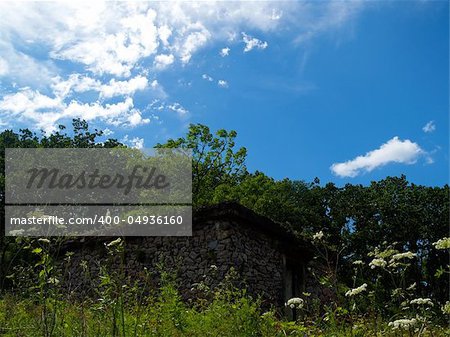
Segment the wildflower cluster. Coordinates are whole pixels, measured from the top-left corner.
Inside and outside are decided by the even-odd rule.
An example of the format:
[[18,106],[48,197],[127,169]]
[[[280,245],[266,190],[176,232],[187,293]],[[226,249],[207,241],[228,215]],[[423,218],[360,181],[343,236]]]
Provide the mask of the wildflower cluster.
[[367,285],[365,282],[364,284],[356,288],[348,290],[345,294],[345,296],[350,297],[355,296],[367,290]]
[[319,241],[323,239],[324,235],[323,231],[318,231],[320,232],[315,233],[312,238],[315,241]]
[[441,309],[444,314],[446,314],[450,315],[450,301],[447,301]]
[[433,247],[434,245],[436,249],[442,250],[446,249],[450,249],[450,238],[446,237],[443,238],[433,243]]
[[387,263],[384,259],[380,258],[374,258],[369,264],[369,267],[370,265],[371,269],[375,269],[377,267],[382,268],[386,267]]
[[410,304],[422,305],[431,306],[435,306],[430,298],[418,298],[413,300],[412,301],[411,299]]
[[296,297],[288,300],[285,304],[285,306],[289,307],[292,309],[299,309],[303,308],[304,304],[304,300],[300,298]]
[[392,248],[390,245],[389,247],[381,252],[377,247],[374,252],[367,254],[374,257],[372,261],[368,264],[372,269],[379,268],[388,268],[395,269],[399,267],[407,267],[408,263],[403,260],[410,260],[418,256],[417,254],[409,251],[401,253],[397,250]]
[[410,252],[407,252],[403,253],[399,253],[395,254],[391,257],[391,261],[400,260],[405,258],[410,259],[411,259],[417,256],[417,254]]
[[406,290],[411,291],[415,289],[417,284],[416,283],[415,281],[414,283],[409,286]]
[[113,247],[120,244],[122,241],[122,239],[121,238],[117,238],[117,239],[112,241],[107,244],[105,244],[107,248],[108,247]]
[[393,329],[407,329],[413,327],[417,324],[417,319],[415,318],[411,318],[413,319],[402,319],[396,320],[392,322],[389,322],[388,326],[392,328]]

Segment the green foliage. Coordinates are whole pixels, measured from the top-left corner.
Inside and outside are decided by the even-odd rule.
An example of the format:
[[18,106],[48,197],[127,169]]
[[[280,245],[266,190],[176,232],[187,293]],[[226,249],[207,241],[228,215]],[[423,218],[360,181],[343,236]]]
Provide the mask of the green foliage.
[[[440,326],[438,318],[430,299],[415,298],[416,293],[411,287],[400,294],[411,308],[405,308],[403,304],[387,319],[380,315],[370,315],[370,308],[375,306],[375,297],[366,296],[368,291],[376,290],[377,284],[371,283],[367,289],[352,291],[348,301],[343,301],[342,305],[325,305],[323,313],[309,312],[308,303],[315,301],[309,294],[304,294],[307,306],[298,306],[300,320],[293,322],[282,320],[275,311],[262,311],[259,300],[249,297],[245,290],[234,286],[239,280],[238,275],[232,268],[216,288],[202,287],[211,300],[205,302],[200,299],[188,303],[183,301],[177,289],[177,282],[174,274],[160,266],[158,288],[151,292],[146,286],[154,276],[144,271],[147,282],[136,284],[124,272],[126,247],[123,240],[119,238],[105,244],[107,259],[101,263],[105,266],[91,283],[96,295],[87,298],[73,297],[61,288],[59,280],[63,280],[64,266],[56,265],[54,257],[57,252],[52,248],[58,243],[45,239],[21,239],[23,246],[36,259],[29,272],[36,277],[27,296],[8,294],[0,298],[0,336],[79,336],[83,337],[98,336],[126,337],[131,336],[271,336],[408,336],[444,336],[449,332]],[[386,246],[386,249],[374,251],[370,257],[395,261],[410,259],[411,254],[403,254]],[[402,263],[401,267],[391,263],[386,265],[394,275],[397,268],[406,269],[410,263]],[[322,246],[326,244],[325,236],[315,236]],[[362,268],[373,269],[368,265],[358,264]],[[65,264],[70,260],[70,254],[66,254]],[[348,289],[338,288],[342,292]]]
[[247,151],[243,146],[235,151],[235,139],[238,134],[234,131],[227,131],[221,128],[213,135],[207,126],[200,124],[191,124],[186,137],[175,140],[171,139],[164,144],[157,144],[156,148],[179,148],[192,150],[193,164],[192,162],[193,180],[193,201],[194,205],[203,205],[210,204],[214,199],[214,192],[219,186],[226,185],[233,186],[239,183],[246,172],[245,162]]
[[[261,313],[258,301],[228,285],[220,289],[209,290],[210,301],[201,300],[188,306],[179,296],[175,281],[163,273],[160,286],[156,293],[129,280],[121,268],[111,268],[124,263],[123,244],[109,246],[109,261],[101,268],[100,279],[90,282],[96,301],[79,301],[65,296],[58,282],[64,272],[53,264],[53,256],[58,244],[36,240],[14,240],[2,237],[0,253],[0,289],[21,289],[21,297],[11,291],[0,300],[0,335],[11,336],[298,336],[410,336],[414,334],[442,336],[446,333],[436,325],[445,323],[441,311],[448,314],[449,278],[448,251],[433,244],[448,234],[449,212],[449,186],[427,187],[408,182],[405,176],[389,177],[366,186],[348,184],[340,188],[331,183],[322,186],[317,178],[311,183],[287,179],[276,180],[258,171],[251,173],[247,171],[245,163],[247,153],[245,148],[236,149],[236,132],[223,130],[212,133],[206,125],[190,125],[187,136],[156,145],[160,148],[176,148],[191,149],[193,154],[193,200],[195,207],[226,201],[236,201],[291,228],[298,234],[312,239],[314,234],[323,233],[322,239],[316,236],[316,257],[308,272],[317,277],[319,288],[328,292],[327,306],[316,296],[306,298],[301,322],[284,322],[272,311]],[[10,147],[117,147],[124,146],[114,139],[98,143],[101,131],[90,131],[86,121],[74,120],[72,131],[68,134],[63,126],[50,135],[37,135],[29,130],[0,132],[0,216],[4,217],[4,150]],[[417,256],[412,260],[401,260],[392,265],[372,268],[369,263],[376,258],[389,261],[394,254],[413,251]],[[418,315],[418,332],[404,327],[393,331],[394,322],[401,327],[405,312],[411,320]],[[348,297],[345,293],[367,283],[367,292],[364,296]],[[414,299],[432,299],[435,307],[427,308],[410,302]],[[357,266],[352,263],[361,260]]]

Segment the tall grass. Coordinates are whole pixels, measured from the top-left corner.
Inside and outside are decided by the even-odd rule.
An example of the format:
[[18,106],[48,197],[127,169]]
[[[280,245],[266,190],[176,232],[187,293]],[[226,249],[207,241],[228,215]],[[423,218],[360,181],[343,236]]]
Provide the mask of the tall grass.
[[[107,244],[108,259],[95,277],[88,273],[88,266],[84,266],[87,275],[92,278],[90,296],[81,297],[67,292],[67,285],[63,285],[64,268],[58,268],[53,257],[52,243],[46,239],[35,239],[25,242],[24,246],[35,258],[32,266],[17,268],[17,273],[11,275],[16,285],[15,290],[2,295],[0,299],[0,336],[85,337],[192,336],[228,336],[232,337],[259,336],[275,337],[280,336],[396,336],[428,336],[433,337],[450,336],[450,332],[441,316],[436,316],[440,308],[427,299],[418,298],[408,299],[414,292],[413,287],[404,287],[394,277],[401,278],[401,273],[389,276],[389,269],[383,271],[398,285],[392,303],[384,304],[390,307],[401,300],[411,306],[405,310],[399,305],[399,312],[390,318],[375,314],[376,284],[356,284],[353,289],[346,289],[340,304],[330,303],[315,311],[310,308],[314,300],[306,294],[301,298],[293,299],[287,303],[288,307],[297,311],[299,319],[295,322],[286,321],[276,309],[262,310],[260,299],[249,296],[246,291],[235,287],[237,274],[232,268],[219,286],[212,288],[201,282],[195,285],[198,298],[189,302],[183,301],[177,287],[176,275],[159,266],[156,289],[145,286],[156,282],[155,275],[143,269],[144,280],[132,282],[126,277],[123,240],[118,239]],[[408,255],[391,250],[375,251],[371,258],[397,262],[408,259]],[[384,263],[371,261],[381,267]],[[362,264],[357,262],[355,272]],[[401,262],[406,269],[407,262]],[[70,261],[69,253],[65,258]]]

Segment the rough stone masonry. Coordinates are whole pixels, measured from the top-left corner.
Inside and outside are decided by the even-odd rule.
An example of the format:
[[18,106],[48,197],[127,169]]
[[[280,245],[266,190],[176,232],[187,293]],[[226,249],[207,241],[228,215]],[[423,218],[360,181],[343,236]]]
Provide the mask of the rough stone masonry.
[[[179,277],[179,290],[184,299],[195,298],[195,285],[207,278],[212,288],[217,285],[233,267],[241,282],[240,286],[245,287],[252,296],[261,298],[265,307],[274,306],[281,309],[287,299],[300,295],[305,288],[305,265],[312,258],[311,250],[307,243],[297,238],[279,224],[236,203],[224,203],[202,208],[193,214],[193,235],[189,237],[125,237],[125,250],[124,261],[126,274],[131,280],[139,278],[145,266],[147,271],[156,272],[158,264],[167,270],[175,271]],[[90,275],[97,275],[107,259],[106,249],[104,243],[109,242],[97,237],[67,243],[65,249],[73,252],[68,273],[68,281],[72,291],[81,292],[83,288],[87,288],[85,276],[87,268]]]

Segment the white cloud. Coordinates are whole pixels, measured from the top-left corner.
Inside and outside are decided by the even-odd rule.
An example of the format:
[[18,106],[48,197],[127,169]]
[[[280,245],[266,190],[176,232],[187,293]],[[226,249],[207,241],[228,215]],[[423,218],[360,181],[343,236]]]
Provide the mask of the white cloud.
[[[2,40],[1,21],[0,19],[0,53],[1,57],[0,66],[0,77],[5,77],[12,83],[17,83],[19,87],[32,86],[36,88],[44,89],[47,84],[52,81],[50,79],[56,75],[56,67],[51,62],[47,61],[37,60],[31,56],[26,54],[20,50],[16,50],[12,43],[8,41]],[[0,0],[0,13],[2,3]]]
[[50,97],[42,94],[39,92],[26,88],[16,93],[4,96],[0,103],[0,110],[6,120],[17,120],[31,124],[48,132],[55,130],[55,126],[64,119],[80,118],[90,121],[96,119],[100,119],[111,125],[118,126],[129,126],[134,127],[143,124],[150,123],[149,119],[142,118],[141,112],[135,108],[131,97],[127,97],[124,101],[113,104],[103,104],[98,101],[91,103],[81,103],[75,100],[70,101],[67,105],[60,97]]
[[[9,90],[17,92],[18,96],[0,96],[2,119],[8,121],[31,121],[33,125],[50,129],[62,119],[85,114],[120,125],[139,125],[149,122],[134,105],[132,97],[138,90],[152,89],[152,97],[164,99],[168,96],[161,84],[157,81],[159,73],[180,64],[187,67],[199,51],[213,43],[230,45],[220,50],[220,56],[227,56],[233,46],[228,44],[245,43],[244,52],[267,48],[268,44],[241,31],[267,35],[275,31],[281,32],[287,28],[300,33],[302,41],[319,33],[333,32],[353,17],[360,5],[323,3],[314,5],[303,2],[203,2],[199,3],[182,1],[168,2],[42,2],[10,2],[0,1],[0,56],[0,75],[3,83],[11,83]],[[98,97],[89,104],[81,102],[78,94],[91,91],[98,93]],[[173,103],[168,109],[176,111],[181,115],[187,113],[186,109]],[[123,116],[114,116],[115,112],[124,108]],[[124,96],[120,103],[112,98]],[[18,100],[16,106],[10,106],[14,99]]]
[[147,78],[139,75],[127,81],[116,81],[115,79],[111,79],[109,83],[100,87],[100,97],[105,98],[109,98],[121,95],[131,95],[138,91],[143,90],[148,87],[148,82]]
[[132,127],[135,127],[141,125],[150,123],[150,119],[146,118],[142,118],[142,115],[140,111],[136,109],[132,109],[131,113],[127,118],[125,123],[123,124],[126,124]]
[[156,79],[151,82],[150,86],[152,89],[155,95],[160,98],[165,98],[168,96],[161,84]]
[[203,74],[202,77],[203,79],[208,81],[211,82],[215,80],[210,76],[207,74]]
[[60,99],[56,98],[51,98],[37,91],[33,91],[28,88],[24,88],[23,90],[16,93],[4,96],[0,103],[0,110],[7,111],[15,115],[16,115],[22,112],[30,112],[36,110],[50,109],[61,108],[63,105]]
[[228,47],[224,47],[226,48],[222,48],[219,54],[220,54],[220,56],[224,57],[228,56],[231,49]]
[[115,126],[123,125],[128,126],[136,126],[140,124],[145,124],[151,122],[148,120],[142,119],[140,111],[134,108],[133,102],[132,98],[128,97],[124,101],[113,104],[107,104],[103,105],[98,102],[90,103],[80,103],[76,101],[71,101],[63,111],[60,117],[81,118],[90,121],[98,118],[104,120],[108,123]]
[[6,60],[0,57],[0,76],[3,76],[7,74],[9,70],[9,66]]
[[103,136],[107,137],[115,133],[113,132],[115,131],[110,130],[109,128],[105,128],[103,131]]
[[166,55],[168,54],[160,54],[155,57],[154,64],[157,69],[163,69],[167,67],[173,63],[174,61],[174,57],[172,54]]
[[[323,32],[329,31],[333,32],[356,15],[363,6],[362,2],[335,2],[314,4],[307,2],[205,2],[199,3],[182,1],[168,2],[102,2],[94,1],[89,3],[65,2],[21,2],[17,4],[12,2],[0,2],[0,11],[2,12],[0,46],[2,55],[10,66],[15,58],[22,57],[15,47],[19,44],[40,45],[42,52],[48,52],[48,58],[44,61],[31,58],[36,62],[50,69],[53,60],[65,60],[82,66],[95,74],[106,74],[121,77],[129,77],[140,65],[143,59],[172,54],[186,64],[197,51],[211,41],[224,41],[243,29],[269,32],[289,26],[300,32],[299,40],[304,40]],[[247,36],[246,49],[265,48],[267,43]],[[39,67],[34,67],[35,72],[39,75]]]
[[127,144],[133,148],[140,149],[144,148],[144,140],[143,138],[135,137],[131,139],[130,139],[129,135],[125,135],[120,141],[121,143],[126,144]]
[[[309,2],[303,1],[300,9],[295,14],[297,21],[301,23],[299,31],[300,32],[294,42],[298,44],[304,44],[318,36],[326,33],[333,32],[334,34],[339,33],[340,29],[345,26],[346,23],[353,21],[356,16],[362,11],[365,5],[365,1],[347,1]],[[288,13],[293,16],[293,11]]]
[[435,121],[430,121],[421,129],[426,133],[431,133],[435,131],[436,127],[435,123],[433,122]]
[[74,92],[79,93],[86,92],[92,90],[98,91],[102,84],[96,79],[78,74],[72,74],[65,80],[64,80],[58,76],[53,78],[53,83],[51,86],[55,95],[63,99],[70,95]]
[[248,52],[254,49],[254,48],[259,49],[265,49],[268,47],[268,43],[266,42],[264,42],[258,39],[246,34],[247,33],[242,32],[243,41],[245,44],[244,52]]
[[55,125],[60,116],[53,111],[62,109],[65,106],[59,98],[52,98],[42,94],[37,91],[33,91],[28,88],[25,88],[16,93],[4,96],[0,102],[0,110],[2,113],[2,117],[4,120],[15,121],[31,121],[36,128],[45,130],[46,131],[51,131],[55,130]]
[[134,148],[139,149],[143,149],[144,147],[144,140],[143,138],[135,137],[131,140],[132,146]]
[[100,98],[110,98],[118,96],[128,96],[133,95],[136,91],[143,90],[148,87],[148,81],[146,77],[139,75],[129,80],[122,81],[114,79],[112,79],[106,84],[102,84],[99,80],[87,76],[83,76],[79,74],[71,74],[67,80],[62,80],[58,77],[54,77],[54,83],[52,87],[56,96],[64,98],[68,96],[72,93],[81,93],[89,91],[94,91],[98,92]]
[[185,108],[179,103],[176,102],[176,103],[171,104],[167,106],[168,109],[177,113],[180,115],[186,115],[189,111]]
[[170,28],[168,26],[164,25],[158,28],[158,34],[159,38],[165,47],[166,46],[169,44],[168,38],[169,39],[172,34],[172,32]]
[[382,145],[377,149],[369,152],[362,156],[359,156],[352,160],[346,162],[333,164],[330,168],[335,175],[342,177],[355,177],[363,172],[370,172],[375,169],[386,165],[392,163],[412,164],[416,163],[419,157],[427,153],[417,144],[407,139],[403,141],[396,137],[394,137]]
[[228,88],[228,86],[229,86],[227,81],[223,80],[219,80],[218,82],[218,86],[222,88]]
[[274,20],[280,20],[282,18],[283,14],[283,12],[275,9],[273,9],[272,12],[271,19]]
[[[131,75],[131,70],[140,59],[156,53],[158,46],[158,32],[155,24],[156,12],[152,8],[140,13],[119,5],[117,16],[110,12],[111,6],[100,8],[100,18],[106,11],[105,25],[95,21],[89,26],[84,25],[85,19],[80,17],[80,23],[72,21],[73,26],[63,44],[54,46],[50,55],[54,58],[85,64],[89,70],[96,74],[108,74],[127,77]],[[76,34],[76,29],[87,29],[87,34],[80,33]],[[113,29],[112,22],[107,19],[115,20],[116,29]],[[85,11],[77,9],[75,14]]]
[[207,40],[209,39],[211,35],[209,31],[205,29],[200,30],[202,31],[196,31],[191,33],[187,36],[185,40],[180,46],[176,47],[182,63],[187,64],[190,60],[194,52],[206,44]]

